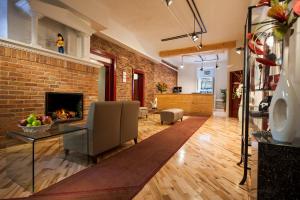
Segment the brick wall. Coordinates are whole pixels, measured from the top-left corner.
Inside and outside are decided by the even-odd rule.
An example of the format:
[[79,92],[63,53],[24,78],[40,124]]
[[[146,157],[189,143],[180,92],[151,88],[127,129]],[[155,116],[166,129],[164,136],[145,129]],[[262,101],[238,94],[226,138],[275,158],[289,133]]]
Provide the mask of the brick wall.
[[[24,118],[31,113],[44,114],[44,110],[45,92],[79,92],[84,93],[84,111],[85,119],[90,103],[98,99],[98,68],[83,65],[68,61],[34,53],[23,50],[19,50],[0,46],[0,135],[3,135],[5,131],[15,129],[18,120]],[[91,41],[91,48],[99,49],[115,55],[117,58],[117,93],[117,100],[132,100],[132,69],[139,69],[145,73],[145,105],[150,107],[150,103],[154,98],[154,94],[157,93],[155,86],[157,82],[164,82],[168,84],[169,88],[169,93],[177,83],[177,72],[161,64],[154,62],[124,48],[96,36],[92,36]],[[123,71],[127,71],[127,83],[122,83],[122,75]]]
[[[154,100],[154,94],[157,93],[155,86],[157,82],[163,82],[167,83],[168,87],[168,92],[171,92],[172,88],[177,85],[177,72],[161,64],[157,63],[145,58],[138,54],[130,51],[113,43],[94,35],[91,38],[91,49],[98,49],[114,55],[117,57],[117,71],[116,69],[117,77],[117,90],[116,94],[117,100],[132,100],[132,70],[137,69],[143,71],[145,74],[145,106],[150,106],[150,102]],[[126,83],[122,83],[122,74],[124,70],[127,74],[127,79]]]
[[84,93],[84,114],[86,118],[88,108],[91,102],[98,100],[98,89],[97,85],[98,77],[98,68],[78,64],[64,60],[45,56],[23,50],[19,50],[0,46],[0,135],[3,135],[5,131],[12,130],[16,128],[17,121],[32,113],[40,114],[44,114],[45,92],[73,92]]

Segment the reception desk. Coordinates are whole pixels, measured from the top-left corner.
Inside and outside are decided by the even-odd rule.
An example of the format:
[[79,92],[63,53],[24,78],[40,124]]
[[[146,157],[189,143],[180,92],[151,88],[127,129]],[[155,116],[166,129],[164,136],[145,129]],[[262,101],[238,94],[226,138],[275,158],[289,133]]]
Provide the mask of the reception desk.
[[156,96],[158,100],[158,110],[168,109],[173,108],[180,108],[184,110],[184,114],[189,115],[197,115],[208,116],[212,115],[213,109],[213,100],[214,98],[212,94],[157,94]]

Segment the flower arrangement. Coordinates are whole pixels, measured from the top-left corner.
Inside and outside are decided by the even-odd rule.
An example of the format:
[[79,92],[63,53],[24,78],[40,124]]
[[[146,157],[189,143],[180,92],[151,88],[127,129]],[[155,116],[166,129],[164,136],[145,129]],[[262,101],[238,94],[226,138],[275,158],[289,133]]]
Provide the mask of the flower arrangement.
[[158,82],[156,85],[157,90],[161,93],[166,92],[168,87],[166,83],[162,82],[163,83]]
[[282,40],[286,34],[292,27],[293,25],[297,20],[300,15],[300,0],[296,0],[293,6],[290,9],[289,5],[292,0],[286,0],[282,1],[276,0],[260,0],[257,6],[270,6],[270,8],[268,11],[268,16],[276,21],[273,27],[272,26],[274,35],[278,40]]
[[232,99],[237,99],[241,98],[241,97],[243,93],[243,84],[239,84],[239,85],[235,90],[233,93]]
[[268,66],[276,66],[281,64],[276,62],[276,58],[269,58],[270,52],[270,48],[267,42],[269,38],[274,36],[275,41],[282,41],[287,34],[292,35],[292,26],[297,20],[300,15],[300,0],[295,0],[294,4],[290,6],[291,0],[286,0],[282,1],[278,0],[260,0],[256,7],[265,6],[269,6],[268,12],[267,16],[273,19],[273,21],[269,23],[264,23],[260,26],[258,26],[254,32],[247,35],[248,43],[248,47],[250,51],[258,56],[256,59],[257,62]]

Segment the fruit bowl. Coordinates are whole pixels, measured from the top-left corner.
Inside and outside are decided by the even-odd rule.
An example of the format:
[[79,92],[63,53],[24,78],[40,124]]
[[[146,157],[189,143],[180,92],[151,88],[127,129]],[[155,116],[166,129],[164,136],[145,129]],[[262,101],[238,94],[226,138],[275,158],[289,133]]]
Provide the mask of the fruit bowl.
[[17,126],[20,127],[21,127],[25,133],[33,133],[40,132],[44,132],[50,129],[52,125],[53,124],[45,124],[47,125],[33,126],[29,127],[20,125]]

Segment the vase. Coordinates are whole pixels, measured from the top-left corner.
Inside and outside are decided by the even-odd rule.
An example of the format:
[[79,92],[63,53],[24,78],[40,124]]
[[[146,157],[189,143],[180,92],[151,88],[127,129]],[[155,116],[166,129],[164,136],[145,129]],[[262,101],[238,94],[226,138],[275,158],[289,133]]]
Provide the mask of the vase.
[[280,78],[276,88],[274,92],[269,110],[270,116],[269,123],[273,139],[279,142],[289,143],[293,142],[294,139],[299,129],[300,110],[299,109],[298,101],[295,90],[289,76],[288,68],[295,66],[289,66],[288,58],[289,52],[289,38],[290,34],[287,34],[284,40],[283,63],[282,68],[280,74]]

